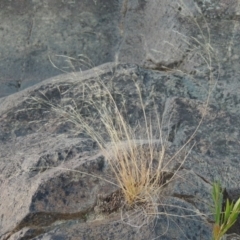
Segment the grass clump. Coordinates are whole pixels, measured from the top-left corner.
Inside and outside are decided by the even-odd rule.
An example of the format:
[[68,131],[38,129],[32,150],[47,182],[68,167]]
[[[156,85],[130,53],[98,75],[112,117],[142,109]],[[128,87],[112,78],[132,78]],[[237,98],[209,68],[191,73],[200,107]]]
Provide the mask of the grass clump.
[[[125,91],[124,85],[115,80],[114,74],[111,80],[106,81],[99,78],[93,81],[88,80],[77,83],[77,87],[81,88],[75,100],[67,95],[69,90],[64,90],[62,95],[58,100],[50,101],[46,93],[42,93],[42,98],[35,99],[38,103],[40,102],[57,113],[59,123],[63,124],[69,121],[74,127],[74,131],[85,137],[89,137],[95,141],[101,150],[111,169],[114,175],[114,180],[106,179],[120,188],[125,202],[125,206],[132,207],[144,204],[152,213],[157,211],[157,207],[159,204],[159,198],[163,185],[170,181],[178,172],[185,160],[187,155],[179,162],[173,172],[170,166],[177,154],[171,157],[166,154],[169,131],[165,130],[164,135],[162,130],[164,110],[160,103],[155,103],[154,94],[144,90],[146,87],[141,80],[130,75],[128,80],[129,88]],[[165,120],[165,129],[169,123],[170,119]],[[181,151],[186,145],[180,148]],[[190,142],[190,138],[186,144]]]
[[139,85],[133,82],[135,93],[137,97],[136,101],[140,112],[138,121],[131,124],[129,114],[126,107],[124,95],[112,94],[109,89],[100,79],[96,84],[83,83],[84,93],[82,97],[80,106],[72,99],[67,105],[61,106],[52,105],[52,108],[59,114],[64,117],[65,120],[74,124],[80,132],[86,134],[96,142],[107,160],[113,172],[118,185],[122,191],[125,201],[128,206],[152,202],[159,194],[163,180],[163,161],[165,153],[165,148],[162,137],[161,124],[155,105],[152,103],[151,113],[151,117],[147,118],[146,108]]
[[[240,198],[234,203],[230,203],[229,199],[226,200],[226,205],[224,206],[223,205],[223,191],[220,184],[218,183],[214,183],[213,186],[212,192],[212,196],[214,203],[214,207],[213,211],[214,217],[213,238],[213,240],[221,240],[225,233],[233,226],[237,219],[240,212]],[[224,210],[222,213],[222,210],[223,206]]]
[[[77,85],[82,87],[82,94],[77,94],[77,99],[75,100],[71,97],[62,97],[59,104],[53,104],[44,96],[46,104],[50,106],[61,118],[62,122],[70,122],[81,132],[94,140],[102,151],[114,174],[117,184],[121,190],[127,205],[132,206],[142,204],[152,205],[151,212],[152,213],[152,209],[156,210],[153,214],[157,214],[156,208],[159,204],[159,198],[163,185],[174,178],[186,159],[188,152],[181,160],[177,168],[174,169],[174,173],[170,172],[169,166],[173,161],[175,157],[180,153],[193,138],[200,126],[206,113],[206,109],[209,103],[209,98],[215,84],[214,75],[212,72],[214,53],[210,43],[210,32],[207,26],[208,37],[205,37],[203,32],[200,26],[194,17],[190,13],[190,17],[196,26],[202,36],[203,42],[193,37],[187,38],[185,35],[183,39],[188,46],[187,51],[194,56],[200,57],[203,61],[209,71],[209,85],[212,84],[212,89],[209,89],[206,102],[202,116],[192,135],[188,139],[184,145],[171,157],[166,156],[168,132],[164,138],[162,131],[163,124],[162,119],[163,110],[159,110],[159,106],[154,102],[154,94],[150,91],[144,96],[144,91],[141,87],[141,83],[135,76],[129,77],[128,82],[129,88],[127,93],[123,91],[117,91],[118,86],[126,84],[125,82],[115,83],[113,79],[105,83],[99,76],[97,81],[85,81]],[[128,102],[130,93],[132,95],[131,99],[135,101],[134,104]],[[192,47],[192,41],[196,44],[199,47]],[[162,103],[158,97],[157,103]],[[183,73],[182,71],[175,69],[175,71]],[[131,109],[131,105],[134,105],[134,109]],[[181,6],[185,6],[182,2]],[[132,114],[129,109],[134,113]]]

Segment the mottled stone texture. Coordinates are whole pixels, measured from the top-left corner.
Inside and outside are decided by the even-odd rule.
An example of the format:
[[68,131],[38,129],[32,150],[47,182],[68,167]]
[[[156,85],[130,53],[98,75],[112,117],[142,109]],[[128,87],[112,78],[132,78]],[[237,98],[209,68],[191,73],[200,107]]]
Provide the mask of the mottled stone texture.
[[[211,184],[218,179],[225,188],[225,195],[234,201],[240,197],[239,148],[240,130],[240,68],[239,64],[240,48],[240,3],[236,0],[205,1],[179,0],[174,1],[164,0],[151,1],[147,0],[79,0],[73,1],[5,0],[0,2],[0,73],[0,187],[1,191],[0,208],[0,240],[49,239],[143,239],[211,239],[213,218],[210,214],[211,200]],[[122,216],[120,211],[100,213],[96,210],[111,203],[110,197],[119,190],[111,168],[94,140],[53,110],[44,100],[55,105],[66,106],[71,103],[71,98],[95,129],[104,134],[104,129],[99,120],[97,110],[87,105],[91,111],[87,112],[84,97],[109,102],[97,97],[95,85],[99,81],[105,83],[119,107],[124,103],[123,113],[132,127],[141,126],[136,132],[136,136],[143,136],[145,120],[136,86],[139,86],[143,103],[147,110],[147,117],[151,117],[153,134],[157,150],[160,144],[157,118],[161,120],[162,135],[167,147],[164,163],[166,175],[166,182],[159,197],[158,214],[147,219],[139,209],[124,209]],[[236,239],[240,232],[240,219],[230,231],[226,239]],[[140,228],[132,225],[136,222],[145,223]],[[87,89],[83,87],[87,82],[91,87]],[[147,139],[142,137],[142,142],[146,143]],[[174,178],[168,183],[169,176]]]
[[9,1],[5,0],[0,2],[0,38],[1,42],[0,51],[0,66],[1,70],[0,83],[0,97],[16,92],[50,77],[55,76],[63,72],[69,72],[89,69],[100,64],[113,61],[136,63],[148,68],[162,70],[176,68],[184,72],[193,73],[205,78],[209,67],[205,64],[210,61],[209,56],[211,56],[211,64],[215,69],[221,67],[221,76],[227,79],[229,75],[237,77],[239,73],[238,61],[239,57],[239,27],[240,9],[238,0],[203,1],[195,0],[179,0],[175,1],[161,0],[152,1],[144,0],[77,0],[73,1],[67,0],[62,1],[18,0]]
[[[1,102],[1,129],[0,133],[1,141],[0,149],[1,157],[1,177],[0,182],[2,191],[1,212],[1,229],[2,239],[23,239],[29,235],[35,239],[51,239],[57,237],[75,239],[78,235],[85,239],[116,239],[141,239],[159,237],[159,239],[199,239],[209,239],[211,232],[209,205],[211,201],[211,183],[216,179],[220,179],[223,185],[229,190],[239,188],[238,184],[240,177],[238,169],[239,163],[238,159],[239,151],[238,144],[240,124],[238,116],[239,112],[232,109],[230,104],[223,108],[210,104],[205,109],[204,104],[207,94],[197,80],[183,74],[175,72],[168,73],[141,68],[136,65],[111,63],[80,73],[66,74],[44,81],[37,85],[5,98]],[[77,105],[81,105],[83,91],[82,82],[88,82],[93,86],[99,79],[109,86],[115,95],[120,93],[125,97],[126,105],[131,111],[129,122],[134,126],[137,121],[141,125],[144,120],[136,100],[137,96],[136,84],[141,86],[143,101],[152,107],[151,101],[158,105],[159,116],[162,116],[162,125],[163,134],[167,138],[168,146],[166,156],[173,156],[184,143],[186,143],[198,125],[205,110],[204,121],[185,150],[181,152],[166,166],[165,171],[177,173],[175,178],[163,188],[159,209],[160,215],[141,228],[139,233],[135,227],[126,226],[118,213],[105,217],[104,221],[92,222],[92,219],[98,219],[95,210],[98,203],[98,195],[103,194],[107,195],[115,192],[117,187],[102,179],[106,177],[114,182],[114,177],[104,157],[93,141],[81,134],[77,137],[75,127],[62,121],[60,117],[41,102],[37,103],[32,98],[46,96],[50,102],[57,104],[72,97]],[[212,92],[212,104],[218,93],[218,88]],[[158,126],[153,124],[153,132],[157,132]],[[177,216],[195,215],[187,218]],[[194,142],[194,148],[188,152]],[[189,98],[189,91],[194,97]],[[116,98],[117,103],[122,100]],[[185,155],[189,154],[185,161]],[[232,84],[227,87],[232,88]]]

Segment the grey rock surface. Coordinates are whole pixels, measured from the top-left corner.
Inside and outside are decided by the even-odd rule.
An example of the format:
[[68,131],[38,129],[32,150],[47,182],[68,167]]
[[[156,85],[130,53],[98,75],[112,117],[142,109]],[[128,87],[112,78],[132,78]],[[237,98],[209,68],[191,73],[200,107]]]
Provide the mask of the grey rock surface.
[[52,76],[55,76],[63,72],[78,71],[88,69],[108,61],[113,61],[116,44],[120,39],[117,26],[120,15],[120,7],[118,1],[95,1],[91,0],[69,1],[35,1],[23,0],[6,1],[0,2],[0,37],[1,41],[0,52],[0,67],[1,71],[0,82],[0,97],[5,96],[37,83]]
[[[0,2],[0,138],[0,240],[49,239],[157,239],[211,239],[213,219],[210,212],[211,202],[211,188],[213,181],[219,180],[224,187],[226,196],[234,201],[240,197],[239,145],[240,133],[240,69],[239,62],[240,2],[236,0],[179,0],[175,1],[161,0],[154,1],[140,0],[101,0],[51,1],[5,0]],[[160,148],[158,118],[162,119],[162,134],[167,147],[164,168],[166,180],[159,198],[158,214],[147,218],[140,209],[122,209],[121,202],[114,206],[114,198],[119,191],[114,175],[102,151],[92,139],[77,126],[66,120],[65,116],[54,111],[54,106],[67,107],[73,103],[92,125],[98,131],[109,141],[99,118],[98,110],[84,100],[86,96],[91,100],[102,102],[111,108],[107,99],[98,98],[96,85],[100,81],[106,85],[132,127],[138,126],[136,134],[143,145],[148,141],[144,133],[145,121],[137,88],[139,86],[143,103],[147,110],[147,116],[151,118],[156,152]],[[225,239],[237,239],[240,234],[240,218]],[[86,89],[85,84],[92,87]]]
[[[238,155],[239,151],[238,144],[240,124],[238,111],[233,111],[231,104],[222,109],[214,104],[209,104],[202,124],[192,140],[183,151],[179,152],[168,165],[167,162],[188,140],[198,125],[204,110],[204,101],[207,95],[198,81],[180,73],[168,73],[151,70],[147,70],[136,65],[109,63],[81,73],[65,74],[45,81],[8,97],[1,99],[0,115],[1,128],[0,132],[1,174],[0,182],[2,191],[1,212],[1,239],[78,239],[141,239],[211,239],[211,218],[209,209],[211,200],[211,183],[217,178],[228,190],[239,189],[238,184],[240,180]],[[165,171],[176,175],[163,189],[160,197],[159,214],[155,216],[140,228],[133,227],[129,219],[125,222],[124,217],[117,210],[102,216],[96,210],[99,195],[104,194],[110,196],[119,188],[102,179],[114,181],[114,176],[107,162],[94,142],[76,129],[74,125],[67,123],[41,100],[47,97],[49,102],[56,104],[65,103],[71,96],[77,106],[81,106],[84,94],[96,96],[94,85],[99,79],[106,84],[116,97],[120,93],[124,97],[129,115],[128,119],[132,127],[145,121],[137,101],[137,92],[136,85],[141,86],[144,103],[149,107],[149,115],[153,101],[158,104],[159,116],[163,116],[163,133],[167,140],[166,164]],[[82,83],[89,83],[92,87],[90,92],[83,91]],[[212,93],[212,103],[214,103],[219,90],[216,88]],[[195,96],[190,100],[189,96],[189,87]],[[194,147],[184,159],[187,153],[195,141]],[[153,125],[153,132],[157,132],[157,125]],[[116,102],[121,104],[122,98],[118,97]]]
[[[53,76],[66,72],[85,70],[110,61],[136,63],[147,68],[159,70],[168,70],[174,68],[189,74],[193,74],[203,78],[208,77],[209,68],[211,64],[212,72],[226,79],[231,75],[231,81],[239,75],[239,67],[237,63],[240,55],[238,46],[239,38],[238,34],[239,30],[240,7],[238,0],[203,1],[195,0],[184,0],[170,1],[166,0],[150,1],[123,0],[109,1],[104,0],[48,1],[41,1],[15,0],[13,1],[1,1],[0,15],[1,19],[0,28],[0,37],[1,41],[0,52],[0,67],[1,71],[0,82],[0,97],[11,94]],[[224,96],[229,93],[223,92]]]

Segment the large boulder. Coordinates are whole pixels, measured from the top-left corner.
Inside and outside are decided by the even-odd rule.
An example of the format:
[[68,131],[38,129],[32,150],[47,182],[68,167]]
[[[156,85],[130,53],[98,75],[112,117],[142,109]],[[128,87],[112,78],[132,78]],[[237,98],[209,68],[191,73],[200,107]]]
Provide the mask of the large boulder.
[[[0,203],[1,227],[1,239],[145,239],[149,238],[168,239],[210,239],[212,230],[211,201],[211,192],[212,184],[216,179],[220,181],[229,193],[234,192],[235,199],[240,179],[238,158],[239,152],[238,144],[240,123],[238,111],[233,111],[231,104],[221,107],[214,105],[220,89],[216,89],[211,93],[212,100],[206,107],[207,92],[197,80],[177,72],[169,73],[143,69],[136,65],[109,63],[81,73],[65,74],[48,80],[10,96],[1,99],[0,107],[1,125],[0,135],[1,199]],[[122,208],[123,199],[119,194],[119,188],[111,167],[104,154],[95,141],[78,129],[76,124],[69,123],[65,117],[55,110],[70,104],[69,99],[74,99],[74,105],[83,106],[83,95],[97,98],[94,85],[100,81],[116,98],[116,103],[121,104],[124,98],[129,124],[133,126],[144,124],[144,118],[138,99],[136,86],[140,86],[142,99],[148,116],[152,116],[152,132],[157,133],[158,125],[154,118],[152,108],[157,105],[157,117],[162,118],[162,132],[166,145],[164,168],[166,178],[159,196],[158,211],[154,216],[144,214],[141,206],[131,209]],[[101,132],[101,122],[91,108],[95,121],[91,122],[95,130]],[[139,130],[140,147],[149,142],[147,138],[143,139]],[[83,88],[83,83],[91,84],[90,92]],[[158,138],[155,147],[159,147]],[[227,87],[232,88],[234,82]]]
[[[5,0],[0,2],[0,35],[1,41],[0,52],[0,187],[1,191],[0,210],[0,239],[201,239],[211,239],[213,224],[211,190],[213,181],[220,181],[225,190],[224,197],[234,201],[240,197],[239,148],[240,111],[239,36],[240,5],[238,0],[184,0],[170,1],[166,0],[148,1],[125,0],[113,1],[100,0],[52,1]],[[129,149],[133,141],[147,160],[151,152],[148,148],[152,146],[156,155],[166,146],[162,169],[164,179],[159,183],[161,191],[155,200],[156,205],[152,214],[146,204],[127,207],[109,158],[114,158],[113,143],[101,114],[104,108],[115,126],[117,108],[135,133],[134,138],[129,139],[119,136],[119,148]],[[235,239],[240,233],[240,218],[228,233],[227,239]],[[77,116],[71,115],[76,109],[92,130],[92,136]],[[98,145],[99,135],[105,146]],[[150,129],[150,140],[145,128]]]

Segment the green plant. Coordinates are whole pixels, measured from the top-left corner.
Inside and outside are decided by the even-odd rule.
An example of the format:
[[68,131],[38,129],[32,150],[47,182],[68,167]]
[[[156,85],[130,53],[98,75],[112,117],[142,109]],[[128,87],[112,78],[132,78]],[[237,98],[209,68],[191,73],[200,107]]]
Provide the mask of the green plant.
[[233,225],[236,221],[240,212],[240,198],[237,200],[235,204],[234,203],[230,203],[229,199],[226,200],[226,205],[224,206],[224,210],[222,213],[223,201],[223,191],[221,187],[220,183],[214,183],[213,186],[212,192],[212,196],[214,203],[213,213],[214,215],[213,238],[213,240],[220,240],[223,236]]

